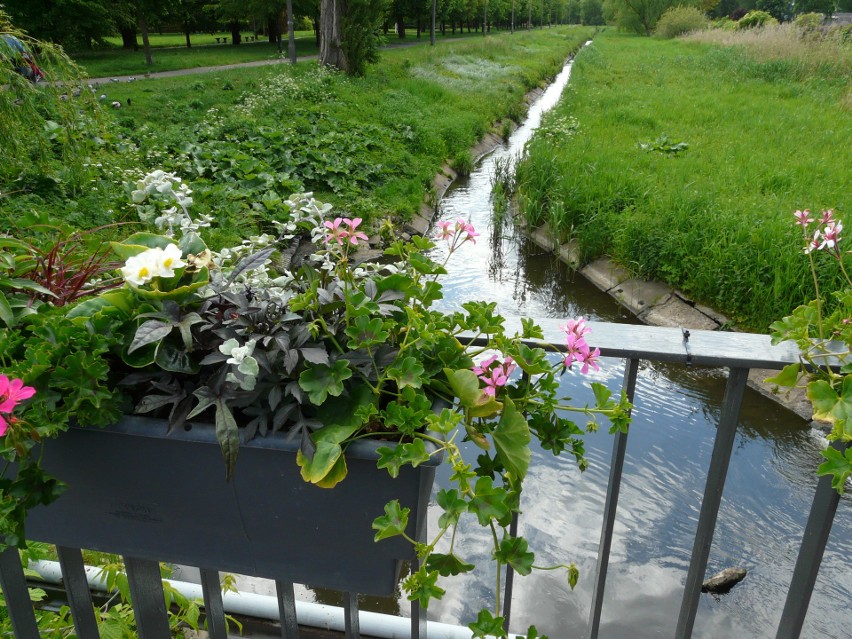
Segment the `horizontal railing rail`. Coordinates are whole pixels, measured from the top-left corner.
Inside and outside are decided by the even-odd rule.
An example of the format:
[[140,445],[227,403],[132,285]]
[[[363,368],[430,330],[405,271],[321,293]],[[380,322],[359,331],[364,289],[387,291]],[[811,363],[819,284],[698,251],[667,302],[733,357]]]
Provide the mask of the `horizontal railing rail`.
[[[622,388],[633,403],[640,361],[663,362],[728,369],[728,378],[709,467],[674,638],[688,639],[692,634],[743,399],[750,368],[778,369],[800,360],[797,345],[787,342],[776,345],[765,335],[591,322],[591,343],[600,349],[602,356],[625,360]],[[796,639],[800,634],[839,500],[828,476],[819,480],[785,604],[775,639]],[[599,634],[604,594],[624,463],[629,433],[617,433],[614,437],[587,634],[590,639],[596,639]],[[159,568],[157,562],[124,557],[140,639],[163,639],[168,636],[168,623]],[[17,639],[37,639],[39,635],[18,553],[13,548],[0,555],[0,582]],[[93,639],[98,636],[86,574],[79,549],[59,548],[58,552],[69,603],[79,639]],[[205,569],[200,574],[210,639],[224,639],[227,635],[218,571]],[[276,582],[282,638],[293,639],[299,636],[293,583]],[[347,639],[360,636],[357,594],[344,593],[345,630]],[[546,338],[529,342],[559,352],[562,335],[559,320],[538,319]],[[425,616],[414,602],[409,632],[412,639],[425,639],[428,631]],[[504,596],[507,627],[511,611],[513,575],[508,567]],[[517,529],[517,517],[511,525]]]

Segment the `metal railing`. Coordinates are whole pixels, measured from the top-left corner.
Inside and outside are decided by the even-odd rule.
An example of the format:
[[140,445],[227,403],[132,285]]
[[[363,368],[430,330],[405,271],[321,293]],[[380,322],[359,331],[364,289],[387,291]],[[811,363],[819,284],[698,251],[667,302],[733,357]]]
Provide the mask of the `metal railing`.
[[[750,368],[777,369],[798,360],[798,350],[791,342],[773,346],[766,335],[599,323],[591,323],[593,342],[604,357],[622,358],[625,362],[623,389],[633,403],[640,361],[676,363],[728,369],[728,377],[705,488],[674,639],[688,639],[692,633],[737,427],[739,414]],[[800,634],[840,498],[831,485],[831,477],[820,478],[775,639],[795,639]],[[614,438],[587,635],[591,639],[598,636],[625,455],[629,433],[617,433]],[[158,563],[126,557],[125,561],[140,639],[163,639],[168,636],[168,624]],[[0,555],[0,581],[17,639],[37,639],[39,635],[18,554],[13,548]],[[67,596],[79,639],[94,639],[98,634],[80,549],[58,548],[58,552]],[[224,639],[227,635],[218,571],[201,570],[201,582],[210,638]],[[292,639],[299,637],[293,583],[276,582],[282,637]],[[347,639],[359,637],[359,614],[356,594],[344,593],[345,630]],[[412,603],[411,639],[426,639],[427,624],[416,602]],[[561,339],[557,320],[538,320],[547,338],[557,342]],[[505,584],[505,617],[510,617],[513,575],[509,566]],[[557,349],[546,342],[537,344],[552,350]]]

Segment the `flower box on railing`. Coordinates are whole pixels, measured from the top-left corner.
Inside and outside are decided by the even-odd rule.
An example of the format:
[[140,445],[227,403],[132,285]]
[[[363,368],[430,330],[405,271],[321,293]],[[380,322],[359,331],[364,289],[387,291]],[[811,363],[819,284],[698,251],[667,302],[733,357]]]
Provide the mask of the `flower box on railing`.
[[226,483],[222,457],[213,426],[205,424],[166,435],[166,421],[129,416],[105,429],[73,427],[56,439],[45,442],[43,468],[69,485],[67,491],[54,503],[32,509],[27,520],[27,534],[33,540],[312,585],[353,592],[381,595],[393,594],[403,562],[413,559],[412,545],[400,536],[374,543],[371,524],[391,499],[411,509],[407,534],[416,538],[423,526],[438,458],[416,468],[404,467],[395,479],[376,467],[377,449],[388,442],[361,440],[347,448],[348,477],[331,491],[303,481],[295,459],[300,442],[278,435],[256,438],[241,445],[233,479]]

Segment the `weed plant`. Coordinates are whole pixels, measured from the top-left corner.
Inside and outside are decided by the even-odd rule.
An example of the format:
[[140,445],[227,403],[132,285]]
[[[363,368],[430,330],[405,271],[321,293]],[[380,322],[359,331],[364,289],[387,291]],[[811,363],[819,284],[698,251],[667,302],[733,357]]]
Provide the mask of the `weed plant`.
[[[815,296],[808,274],[801,267],[799,240],[791,223],[793,211],[800,208],[850,210],[849,172],[852,125],[846,100],[849,90],[848,50],[840,59],[833,52],[820,59],[811,51],[804,57],[754,53],[752,46],[723,46],[701,42],[639,38],[606,32],[578,55],[571,82],[560,104],[548,115],[518,169],[519,204],[529,224],[549,222],[560,235],[579,238],[585,262],[607,253],[643,277],[662,279],[729,314],[739,324],[762,332],[774,320]],[[654,144],[663,139],[688,145],[676,154],[657,150],[673,146]],[[835,287],[834,275],[822,269],[825,291]],[[576,118],[570,134],[566,134],[566,118]]]

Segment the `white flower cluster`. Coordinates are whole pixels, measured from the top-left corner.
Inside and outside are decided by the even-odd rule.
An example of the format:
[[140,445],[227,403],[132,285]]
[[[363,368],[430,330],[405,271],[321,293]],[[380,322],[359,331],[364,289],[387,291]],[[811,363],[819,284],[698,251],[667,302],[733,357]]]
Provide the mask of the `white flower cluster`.
[[147,174],[136,184],[137,188],[131,193],[132,201],[136,204],[141,204],[150,196],[158,196],[164,199],[173,199],[184,209],[192,204],[191,191],[182,181],[180,177],[176,176],[172,173],[168,173],[158,169]]
[[175,276],[174,269],[186,266],[182,258],[182,252],[176,244],[169,244],[165,249],[157,247],[149,249],[127,259],[125,266],[120,269],[125,281],[135,286],[140,286],[146,284],[156,277],[170,278]]
[[232,338],[224,342],[219,348],[221,353],[228,356],[227,363],[232,365],[236,369],[226,375],[226,381],[237,383],[244,390],[250,391],[254,389],[259,371],[258,361],[252,356],[256,345],[256,339],[251,339],[244,345],[240,346],[238,339]]
[[540,129],[539,134],[548,139],[554,139],[558,140],[574,136],[578,131],[580,126],[578,120],[572,116],[552,116]]

